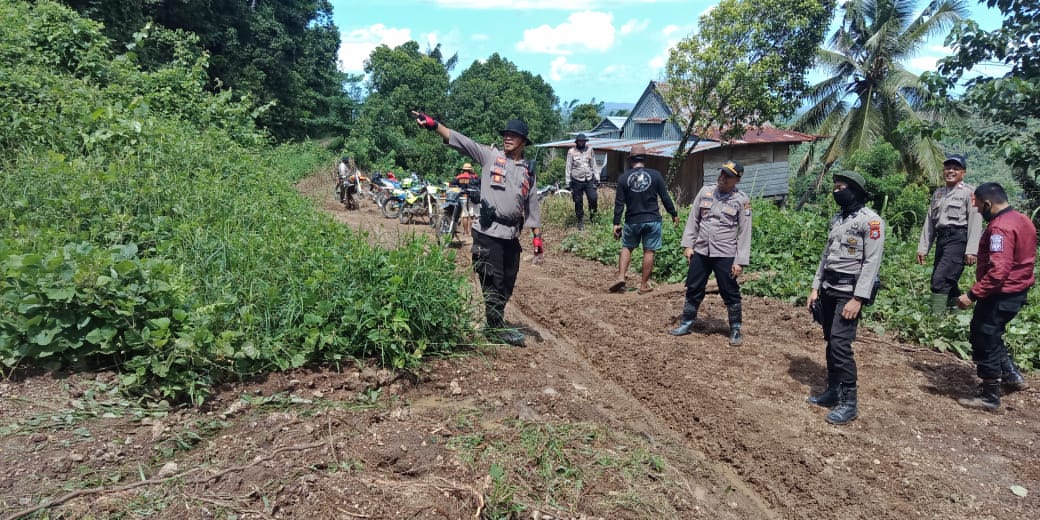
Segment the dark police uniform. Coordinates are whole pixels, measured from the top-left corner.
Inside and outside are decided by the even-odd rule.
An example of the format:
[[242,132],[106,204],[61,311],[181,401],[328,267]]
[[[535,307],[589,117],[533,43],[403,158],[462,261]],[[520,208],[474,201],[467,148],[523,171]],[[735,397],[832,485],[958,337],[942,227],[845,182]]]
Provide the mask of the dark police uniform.
[[947,296],[949,300],[955,300],[960,294],[958,283],[964,268],[964,255],[977,255],[979,239],[982,232],[982,218],[972,205],[972,195],[974,187],[966,183],[962,182],[952,188],[944,186],[936,190],[932,197],[928,215],[922,228],[917,251],[918,255],[926,255],[934,242],[936,247],[931,280],[931,293]]
[[857,370],[852,348],[852,344],[856,337],[859,315],[851,320],[843,319],[841,312],[846,303],[854,297],[866,302],[872,298],[881,263],[884,243],[884,222],[877,213],[865,206],[848,215],[839,214],[832,218],[827,242],[811,287],[818,290],[824,336],[827,343],[826,352],[829,386],[840,384],[855,386],[857,379]]
[[513,292],[520,264],[521,248],[518,238],[524,227],[537,228],[541,226],[540,205],[537,200],[535,175],[526,160],[514,160],[507,158],[504,151],[477,143],[468,137],[452,130],[447,145],[481,164],[479,215],[472,227],[473,234],[472,257],[474,271],[478,274],[485,300],[487,325],[492,328],[504,328],[504,309]]

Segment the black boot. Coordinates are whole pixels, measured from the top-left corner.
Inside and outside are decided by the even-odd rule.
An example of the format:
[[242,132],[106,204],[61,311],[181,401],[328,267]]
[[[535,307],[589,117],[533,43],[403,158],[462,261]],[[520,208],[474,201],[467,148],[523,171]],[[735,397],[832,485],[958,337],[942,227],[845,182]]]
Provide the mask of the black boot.
[[728,315],[728,319],[730,327],[729,346],[740,346],[743,342],[741,331],[742,321],[742,311],[741,304],[738,303],[727,307]]
[[829,376],[827,387],[821,394],[811,396],[806,399],[808,403],[828,408],[830,408],[838,404],[839,398],[839,385]]
[[1000,381],[996,379],[983,379],[978,393],[975,397],[958,399],[958,403],[965,407],[990,411],[996,411],[1000,406]]
[[682,315],[680,317],[680,323],[678,327],[669,331],[669,334],[676,336],[681,336],[691,334],[698,310],[697,307],[688,303],[684,303],[684,307]]
[[837,404],[827,415],[825,419],[828,423],[836,425],[845,425],[858,417],[858,411],[857,388],[855,384],[851,384],[841,383],[838,388],[838,400]]
[[1021,391],[1027,389],[1028,385],[1025,379],[1014,364],[1010,357],[1006,357],[1002,363],[1001,368],[1001,381],[1003,390],[1008,393],[1016,391]]

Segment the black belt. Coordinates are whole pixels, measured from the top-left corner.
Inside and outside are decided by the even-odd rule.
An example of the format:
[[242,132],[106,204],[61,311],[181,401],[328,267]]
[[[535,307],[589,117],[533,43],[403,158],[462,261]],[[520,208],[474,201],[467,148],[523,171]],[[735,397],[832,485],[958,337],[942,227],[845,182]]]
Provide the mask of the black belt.
[[518,227],[522,225],[525,220],[521,217],[517,217],[510,219],[500,217],[496,214],[492,219],[494,222],[510,227]]
[[855,285],[859,276],[850,274],[831,271],[824,271],[823,276],[824,281],[833,285]]
[[936,229],[937,235],[943,235],[967,232],[967,226],[944,226]]

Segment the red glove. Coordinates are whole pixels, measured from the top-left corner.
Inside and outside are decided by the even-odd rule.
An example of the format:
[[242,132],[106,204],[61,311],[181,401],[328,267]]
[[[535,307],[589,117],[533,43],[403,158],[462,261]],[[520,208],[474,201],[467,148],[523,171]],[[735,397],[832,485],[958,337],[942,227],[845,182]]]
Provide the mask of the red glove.
[[423,127],[429,130],[436,130],[440,124],[437,121],[427,114],[423,112],[413,112],[416,114],[417,122]]
[[534,249],[534,255],[540,255],[544,253],[544,243],[541,237],[535,236],[532,242]]

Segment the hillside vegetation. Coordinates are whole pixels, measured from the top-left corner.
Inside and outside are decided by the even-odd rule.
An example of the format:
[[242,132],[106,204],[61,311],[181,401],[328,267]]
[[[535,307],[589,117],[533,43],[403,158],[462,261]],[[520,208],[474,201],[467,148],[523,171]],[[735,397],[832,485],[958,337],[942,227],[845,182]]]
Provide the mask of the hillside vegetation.
[[[358,356],[374,356],[390,367],[412,367],[428,353],[452,349],[469,331],[469,293],[450,256],[428,254],[424,240],[405,241],[392,250],[379,249],[319,213],[293,189],[293,181],[333,161],[327,152],[309,144],[275,147],[255,128],[248,101],[237,102],[227,93],[206,92],[206,57],[190,53],[189,36],[168,65],[142,72],[132,51],[118,54],[96,24],[53,2],[5,2],[0,7],[0,146],[0,270],[0,366],[7,372],[35,366],[49,369],[110,367],[118,369],[123,388],[163,398],[203,402],[213,384],[269,370],[283,370],[315,362],[346,363]],[[148,32],[141,32],[138,44],[147,45]]]

